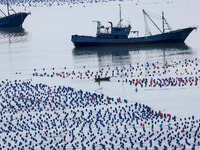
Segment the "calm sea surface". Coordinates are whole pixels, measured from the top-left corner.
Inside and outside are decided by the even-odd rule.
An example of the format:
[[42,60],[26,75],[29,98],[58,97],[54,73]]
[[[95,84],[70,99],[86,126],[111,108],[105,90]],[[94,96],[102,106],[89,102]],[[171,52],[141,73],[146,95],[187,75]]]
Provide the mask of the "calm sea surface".
[[[199,97],[200,97],[199,86],[195,87],[182,88],[144,89],[139,89],[137,93],[134,86],[121,82],[119,84],[116,79],[112,79],[111,82],[106,82],[99,84],[95,83],[92,79],[88,80],[79,80],[51,78],[52,79],[41,78],[32,76],[34,69],[40,71],[44,68],[47,72],[51,72],[53,67],[57,71],[62,71],[65,66],[68,71],[82,71],[84,67],[90,70],[97,71],[108,66],[112,68],[133,65],[158,62],[162,64],[169,62],[175,61],[184,63],[185,59],[190,60],[200,59],[200,31],[198,30],[191,33],[184,44],[161,45],[141,47],[129,46],[104,47],[82,48],[75,48],[71,40],[71,35],[75,34],[86,35],[96,35],[96,24],[91,22],[95,20],[100,20],[105,26],[109,26],[108,21],[112,21],[116,25],[119,19],[119,2],[106,2],[108,3],[69,5],[64,5],[48,7],[26,7],[26,11],[32,13],[26,19],[23,25],[23,29],[0,29],[0,79],[4,80],[8,79],[13,80],[17,79],[28,80],[32,79],[35,82],[44,82],[50,84],[70,86],[87,91],[102,93],[110,96],[126,98],[130,101],[135,101],[147,104],[156,109],[171,113],[178,116],[189,116],[193,115],[200,116],[199,108],[200,104]],[[189,0],[179,1],[171,0],[169,1],[148,0],[144,1],[133,1],[121,2],[122,12],[123,24],[131,23],[133,30],[138,30],[141,37],[145,34],[142,8],[155,14],[160,14],[164,10],[166,19],[173,29],[175,29],[192,26],[200,26],[200,21],[199,17],[200,11],[200,1],[196,0]],[[25,7],[12,6],[17,11],[24,11]],[[157,20],[158,25],[161,25],[161,20]],[[152,32],[157,32],[152,26]],[[1,6],[2,10],[5,10],[5,6]]]

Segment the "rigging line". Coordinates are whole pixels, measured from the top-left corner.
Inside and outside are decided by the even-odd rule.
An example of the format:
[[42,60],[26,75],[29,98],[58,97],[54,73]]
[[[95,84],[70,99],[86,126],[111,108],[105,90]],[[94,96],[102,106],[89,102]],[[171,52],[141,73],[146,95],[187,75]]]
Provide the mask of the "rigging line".
[[175,25],[187,26],[189,26],[184,24],[183,24],[179,22],[175,21],[171,19],[166,19],[169,20],[171,22],[177,24]]
[[158,15],[148,11],[145,11],[147,14],[153,18],[161,20],[162,18],[162,16]]
[[145,31],[145,35],[152,35],[149,28],[146,17],[146,15],[144,15],[144,21]]
[[165,18],[163,18],[164,22],[164,24],[166,24],[169,31],[173,31],[172,30],[171,26],[170,26]]
[[5,16],[7,15],[0,9],[0,12]]
[[156,27],[161,33],[163,33],[160,29],[150,17],[143,9],[144,16],[145,14],[149,19]]

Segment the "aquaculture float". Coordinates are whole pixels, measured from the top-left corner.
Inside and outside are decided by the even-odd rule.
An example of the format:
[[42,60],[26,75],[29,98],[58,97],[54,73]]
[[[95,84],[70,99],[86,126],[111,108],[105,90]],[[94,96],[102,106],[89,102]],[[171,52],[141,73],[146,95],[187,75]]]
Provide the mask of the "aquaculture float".
[[35,84],[30,81],[23,81],[19,80],[11,81],[8,80],[0,82],[0,112],[1,116],[0,121],[0,139],[1,141],[0,146],[3,150],[10,146],[10,149],[69,149],[109,149],[113,150],[118,149],[189,149],[200,149],[200,120],[195,116],[181,118],[172,114],[164,112],[160,110],[156,110],[147,105],[127,100],[120,97],[114,98],[103,94],[93,93],[89,91],[77,90],[73,87],[61,86],[51,86],[39,82]]

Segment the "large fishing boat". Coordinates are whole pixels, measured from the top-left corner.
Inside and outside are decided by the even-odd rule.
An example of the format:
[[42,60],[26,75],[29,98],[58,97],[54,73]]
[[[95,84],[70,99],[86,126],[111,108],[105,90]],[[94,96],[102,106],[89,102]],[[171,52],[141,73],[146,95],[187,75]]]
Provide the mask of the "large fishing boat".
[[29,11],[29,13],[23,12],[18,12],[20,13],[15,12],[15,11],[7,2],[7,8],[8,14],[6,15],[0,8],[0,11],[3,16],[0,16],[0,27],[22,27],[22,25],[25,19],[30,13]]
[[[198,29],[195,27],[190,27],[176,30],[172,30],[172,29],[165,18],[164,17],[164,12],[162,12],[162,18],[163,29],[161,30],[152,19],[148,13],[144,10],[143,11],[144,17],[145,19],[146,35],[142,37],[129,37],[130,32],[131,33],[137,33],[138,36],[139,31],[131,31],[131,25],[126,26],[122,26],[121,11],[121,5],[119,13],[120,19],[118,24],[115,28],[112,23],[113,22],[108,22],[111,24],[110,27],[104,27],[101,23],[100,21],[94,21],[97,22],[97,32],[96,36],[94,36],[72,35],[71,41],[72,41],[75,47],[92,46],[102,46],[111,45],[109,46],[116,45],[137,45],[152,44],[173,43],[183,43],[190,33],[195,29]],[[149,19],[153,24],[160,32],[160,34],[152,35],[148,27],[147,23],[147,19]]]

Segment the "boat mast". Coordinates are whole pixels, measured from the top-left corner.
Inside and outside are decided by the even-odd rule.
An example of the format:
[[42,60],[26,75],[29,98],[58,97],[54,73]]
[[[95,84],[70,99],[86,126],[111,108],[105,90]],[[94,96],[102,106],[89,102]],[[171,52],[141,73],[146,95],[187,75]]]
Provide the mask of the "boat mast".
[[121,26],[121,5],[119,3],[120,10],[119,14],[120,22],[120,28]]
[[164,20],[164,12],[162,12],[162,19],[163,29],[163,33],[165,33]]
[[97,35],[101,33],[101,22],[99,21],[93,21],[91,22],[96,22],[97,24]]
[[7,2],[7,6],[8,16],[10,15],[9,8],[9,4]]
[[14,9],[8,4],[10,3],[7,3],[7,5],[8,17],[10,15],[10,11],[14,11],[12,12],[16,13]]
[[165,33],[165,23],[167,27],[166,29],[170,31],[172,31],[172,29],[170,25],[168,23],[164,17],[164,12],[162,12],[162,17],[163,29],[163,33]]
[[121,5],[119,3],[119,20],[120,18],[118,25],[121,29],[121,23],[123,19],[121,19]]

